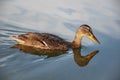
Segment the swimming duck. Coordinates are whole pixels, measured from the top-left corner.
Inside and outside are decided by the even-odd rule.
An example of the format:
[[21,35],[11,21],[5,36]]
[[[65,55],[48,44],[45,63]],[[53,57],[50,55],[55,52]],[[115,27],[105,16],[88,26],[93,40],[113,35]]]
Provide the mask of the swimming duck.
[[20,44],[28,46],[31,46],[37,48],[48,50],[68,50],[70,48],[80,48],[81,46],[81,41],[84,36],[86,36],[92,40],[97,43],[100,43],[97,39],[92,32],[92,29],[90,28],[91,27],[85,24],[84,24],[80,26],[76,32],[75,37],[73,41],[74,42],[70,42],[66,41],[58,36],[52,34],[46,33],[29,32],[25,33],[27,34],[23,34],[16,36],[11,36],[11,38],[17,41],[19,45]]

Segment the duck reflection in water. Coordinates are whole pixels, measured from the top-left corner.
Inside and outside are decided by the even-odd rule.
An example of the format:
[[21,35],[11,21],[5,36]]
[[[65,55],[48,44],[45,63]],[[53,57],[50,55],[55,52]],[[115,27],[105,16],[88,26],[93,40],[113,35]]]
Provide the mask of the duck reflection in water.
[[[48,56],[45,58],[55,57],[63,54],[67,54],[69,52],[62,50],[64,51],[60,50],[45,50],[32,47],[19,44],[14,45],[12,48],[17,48],[22,51],[26,53],[32,54],[35,55],[44,56],[42,55]],[[72,51],[73,49],[73,54],[75,63],[79,65],[77,66],[82,66],[82,67],[87,65],[92,58],[100,51],[98,50],[96,50],[90,53],[85,56],[82,56],[81,53],[81,48],[73,48]]]
[[99,51],[100,50],[95,50],[85,56],[82,56],[81,53],[81,49],[73,49],[74,56],[74,60],[76,64],[79,64],[77,65],[84,67],[82,66],[86,66],[89,62]]
[[41,56],[45,56],[43,55],[48,56],[45,58],[48,58],[58,56],[64,54],[68,53],[67,52],[67,51],[62,50],[64,51],[60,50],[47,50],[36,48],[30,46],[20,45],[22,44],[17,44],[11,47],[12,48],[18,48],[19,50],[24,52],[30,54]]

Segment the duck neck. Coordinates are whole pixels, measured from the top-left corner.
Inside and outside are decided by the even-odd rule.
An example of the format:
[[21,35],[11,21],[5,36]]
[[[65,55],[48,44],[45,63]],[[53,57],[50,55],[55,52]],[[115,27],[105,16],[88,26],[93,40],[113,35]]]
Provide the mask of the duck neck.
[[79,34],[79,35],[76,33],[75,37],[72,43],[73,44],[73,48],[80,48],[81,46],[81,40],[83,36]]

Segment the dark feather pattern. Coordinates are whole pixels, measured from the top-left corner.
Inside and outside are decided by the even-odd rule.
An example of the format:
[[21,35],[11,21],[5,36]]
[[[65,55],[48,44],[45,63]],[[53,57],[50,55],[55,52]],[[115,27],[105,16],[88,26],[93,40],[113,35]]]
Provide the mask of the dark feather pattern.
[[69,46],[65,45],[69,43],[67,42],[63,39],[58,36],[52,34],[46,33],[39,33],[29,32],[25,34],[23,34],[18,36],[18,39],[22,40],[26,43],[25,44],[29,46],[32,45],[36,46],[37,48],[46,49],[51,49],[56,50],[54,49],[58,50],[57,49],[65,50],[69,49],[67,47]]

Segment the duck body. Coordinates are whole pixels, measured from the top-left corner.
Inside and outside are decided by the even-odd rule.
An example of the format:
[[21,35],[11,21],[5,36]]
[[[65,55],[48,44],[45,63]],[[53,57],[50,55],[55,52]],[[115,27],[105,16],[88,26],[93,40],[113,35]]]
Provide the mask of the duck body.
[[80,48],[81,46],[81,41],[84,36],[86,36],[92,40],[97,43],[99,43],[99,42],[92,32],[92,30],[89,25],[83,24],[85,25],[81,25],[76,32],[75,37],[73,41],[74,42],[70,42],[66,41],[58,36],[51,34],[47,33],[43,33],[29,32],[25,33],[27,34],[23,34],[16,36],[12,36],[10,37],[18,42],[18,44],[26,45],[27,46],[31,46],[37,48],[48,50],[68,50],[70,48]]
[[30,46],[32,46],[36,48],[44,49],[51,50],[68,50],[70,43],[66,41],[58,36],[52,34],[46,33],[42,33],[30,32],[26,32],[28,33],[17,36],[11,36],[11,38],[17,41],[19,45],[20,44]]

